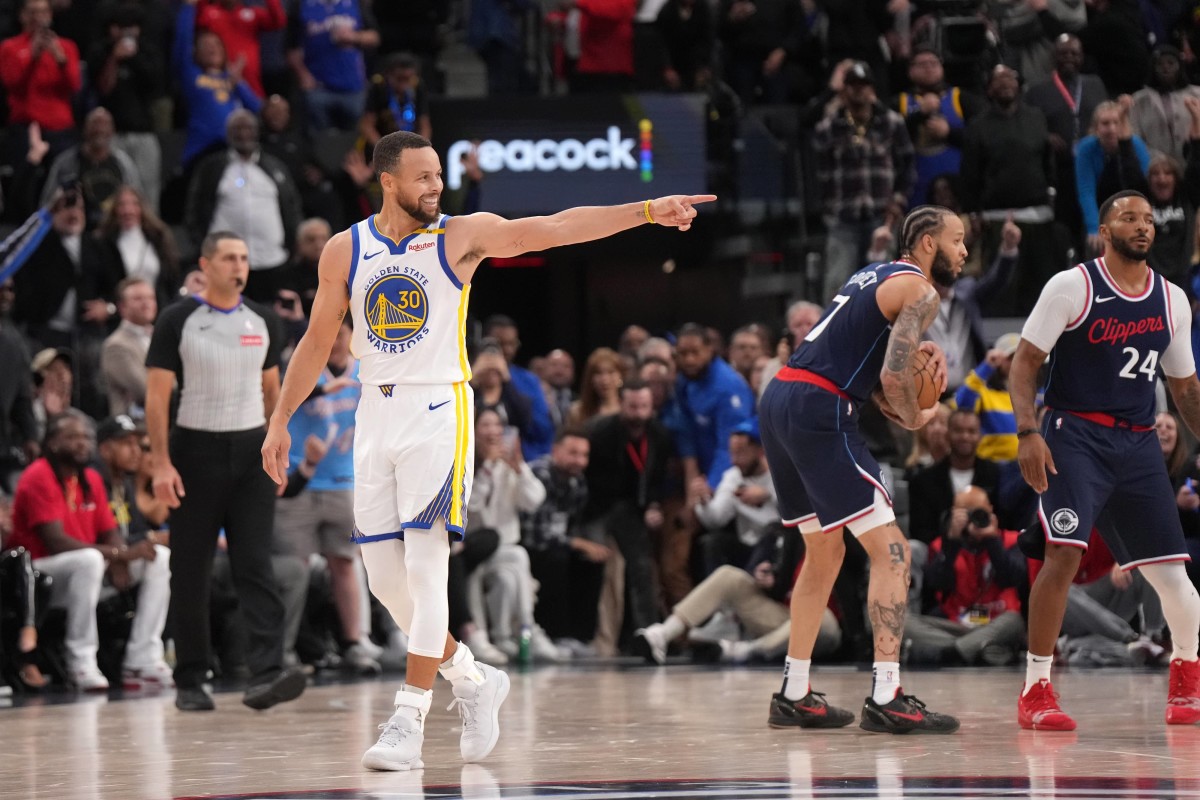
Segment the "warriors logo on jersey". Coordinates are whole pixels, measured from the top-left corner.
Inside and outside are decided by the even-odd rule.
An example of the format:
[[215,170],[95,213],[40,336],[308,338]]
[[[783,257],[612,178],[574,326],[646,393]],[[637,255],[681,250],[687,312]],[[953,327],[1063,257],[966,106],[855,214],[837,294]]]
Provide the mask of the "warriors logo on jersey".
[[411,267],[390,266],[382,269],[365,284],[363,315],[369,331],[368,340],[373,347],[381,352],[394,353],[402,352],[429,332],[426,326],[429,309],[428,297],[425,288],[429,280]]

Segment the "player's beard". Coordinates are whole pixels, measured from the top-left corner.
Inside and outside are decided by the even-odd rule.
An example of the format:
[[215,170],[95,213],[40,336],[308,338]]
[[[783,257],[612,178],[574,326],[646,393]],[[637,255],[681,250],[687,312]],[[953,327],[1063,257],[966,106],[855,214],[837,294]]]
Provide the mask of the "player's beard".
[[1138,249],[1131,243],[1130,239],[1111,237],[1111,243],[1113,250],[1125,258],[1135,262],[1143,262],[1147,259],[1150,248],[1148,245],[1144,250]]
[[413,203],[409,204],[402,198],[397,196],[396,200],[401,209],[411,217],[421,223],[427,225],[435,222],[441,217],[440,205],[431,213],[426,212],[419,197]]
[[940,247],[936,253],[930,271],[931,277],[935,283],[945,288],[951,288],[956,281],[958,277],[954,272],[951,260]]

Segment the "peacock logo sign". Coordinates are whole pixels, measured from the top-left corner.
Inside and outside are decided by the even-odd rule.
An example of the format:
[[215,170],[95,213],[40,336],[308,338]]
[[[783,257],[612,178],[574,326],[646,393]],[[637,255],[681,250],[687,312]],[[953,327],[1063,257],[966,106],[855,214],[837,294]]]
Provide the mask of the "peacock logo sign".
[[[626,170],[639,172],[644,183],[653,179],[652,123],[647,118],[638,122],[638,138],[624,136],[617,125],[608,126],[604,136],[586,140],[571,138],[561,140],[547,139],[514,139],[504,142],[492,139],[478,143],[477,157],[480,169],[485,173],[510,172],[601,171]],[[450,144],[446,161],[446,187],[452,190],[460,189],[464,173],[463,159],[475,145],[472,141],[463,139]]]

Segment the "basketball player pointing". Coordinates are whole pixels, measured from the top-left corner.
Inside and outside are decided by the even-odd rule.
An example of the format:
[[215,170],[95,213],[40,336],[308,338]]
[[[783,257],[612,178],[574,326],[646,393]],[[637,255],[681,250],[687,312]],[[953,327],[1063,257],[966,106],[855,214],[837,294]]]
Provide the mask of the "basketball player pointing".
[[937,411],[919,409],[911,370],[919,349],[932,354],[939,394],[946,386],[945,356],[935,344],[920,339],[937,314],[940,299],[930,280],[949,287],[960,273],[966,257],[963,225],[957,215],[945,208],[922,205],[907,215],[900,232],[901,258],[895,262],[871,265],[851,276],[822,317],[767,388],[759,406],[762,437],[785,525],[798,526],[805,539],[806,557],[792,593],[790,641],[782,691],[772,697],[769,716],[771,727],[829,728],[846,726],[854,720],[852,712],[831,706],[809,686],[810,658],[824,610],[844,556],[843,527],[848,527],[870,556],[868,607],[875,645],[873,696],[865,699],[860,726],[868,731],[896,733],[953,733],[960,725],[953,717],[928,711],[919,700],[902,692],[899,681],[899,661],[906,616],[910,559],[908,542],[896,524],[884,473],[869,452],[857,429],[859,408],[873,396],[887,415],[908,429],[921,428]]
[[[1200,434],[1200,392],[1190,340],[1191,313],[1185,292],[1150,269],[1145,262],[1155,234],[1153,212],[1145,196],[1126,190],[1106,199],[1099,211],[1105,256],[1056,275],[1047,283],[1024,328],[1010,374],[1011,395],[1018,426],[1020,468],[1025,479],[1040,496],[1038,515],[1045,535],[1045,565],[1034,582],[1030,595],[1027,677],[1018,705],[1018,722],[1024,729],[1074,731],[1076,722],[1060,709],[1050,681],[1051,664],[1070,586],[1095,525],[1123,570],[1137,567],[1159,595],[1174,643],[1166,715],[1168,725],[1200,722],[1200,665],[1197,661],[1200,601],[1182,563],[1189,560],[1172,488],[1154,429],[1156,380],[1160,367],[1183,420],[1194,433]],[[1049,352],[1050,360],[1045,397],[1047,415],[1039,429],[1035,408],[1036,377]]]
[[551,216],[509,220],[483,213],[449,219],[438,210],[443,184],[440,160],[428,140],[406,131],[383,136],[374,149],[374,165],[383,190],[382,212],[331,238],[320,258],[318,288],[307,332],[294,351],[262,451],[264,468],[279,485],[286,481],[290,444],[286,422],[312,391],[348,307],[354,323],[352,351],[361,361],[362,398],[357,412],[354,448],[356,541],[360,543],[370,588],[410,638],[406,683],[395,697],[396,710],[376,744],[363,756],[364,767],[385,770],[421,769],[423,726],[437,672],[450,681],[463,721],[461,749],[465,761],[481,760],[494,748],[498,735],[498,710],[509,689],[505,673],[474,661],[470,650],[448,634],[447,576],[450,539],[463,537],[473,464],[473,403],[464,337],[470,281],[481,260],[598,239],[650,222],[687,231],[696,215],[693,205],[716,199],[712,196],[673,196],[620,206],[574,208]]

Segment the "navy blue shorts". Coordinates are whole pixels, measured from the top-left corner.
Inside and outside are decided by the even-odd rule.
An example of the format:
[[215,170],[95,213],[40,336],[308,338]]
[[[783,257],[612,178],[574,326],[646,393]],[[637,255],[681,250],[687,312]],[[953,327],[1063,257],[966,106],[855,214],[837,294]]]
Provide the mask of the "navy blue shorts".
[[1176,506],[1175,495],[1155,432],[1107,427],[1063,411],[1048,412],[1043,428],[1058,474],[1048,474],[1048,487],[1039,500],[1038,514],[1047,541],[1085,549],[1092,529],[1097,528],[1118,563],[1126,570],[1150,563],[1190,560]]
[[870,453],[858,430],[858,404],[810,383],[775,379],[770,382],[760,402],[759,411],[762,440],[784,525],[811,527],[815,519],[823,531],[829,531],[866,517],[877,509],[877,491],[890,509],[891,501],[887,476]]

